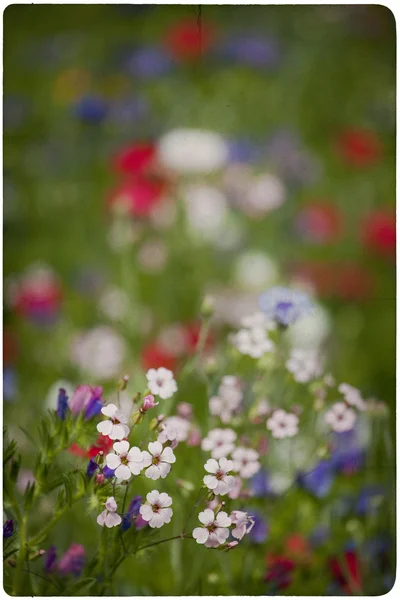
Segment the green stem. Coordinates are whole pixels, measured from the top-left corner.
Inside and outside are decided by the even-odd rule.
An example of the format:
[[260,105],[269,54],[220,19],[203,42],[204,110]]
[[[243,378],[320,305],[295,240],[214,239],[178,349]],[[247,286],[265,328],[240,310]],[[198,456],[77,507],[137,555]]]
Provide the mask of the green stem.
[[22,574],[26,553],[26,538],[27,528],[26,526],[27,518],[25,515],[19,522],[19,552],[17,558],[16,571],[15,569],[13,588],[13,595],[18,596],[20,595],[19,592],[22,581]]

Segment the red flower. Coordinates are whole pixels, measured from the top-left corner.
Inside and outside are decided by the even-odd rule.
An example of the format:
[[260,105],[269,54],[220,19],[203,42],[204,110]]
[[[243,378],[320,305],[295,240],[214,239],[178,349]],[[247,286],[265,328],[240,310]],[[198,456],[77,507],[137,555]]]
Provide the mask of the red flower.
[[362,223],[361,230],[362,239],[365,246],[369,251],[374,251],[383,256],[394,257],[396,250],[396,220],[394,215],[383,211],[378,210],[369,214]]
[[144,369],[146,370],[154,368],[164,367],[172,371],[176,370],[177,366],[177,360],[175,356],[167,352],[163,347],[163,346],[156,341],[149,344],[143,348],[141,355],[141,362]]
[[328,243],[333,241],[338,238],[342,227],[342,221],[341,214],[337,208],[332,204],[320,202],[314,202],[302,208],[298,216],[296,225],[301,234],[312,242],[319,243]]
[[[329,559],[329,566],[333,576],[336,581],[346,593],[350,595],[361,591],[361,582],[360,569],[357,554],[353,551],[349,550],[345,552],[341,562],[338,558],[333,557]],[[343,561],[346,565],[341,565]]]
[[265,576],[265,582],[274,584],[279,590],[287,588],[293,582],[292,572],[295,567],[294,561],[284,556],[276,556],[269,554],[266,555],[267,572]]
[[197,21],[191,20],[181,22],[171,28],[168,32],[165,38],[165,44],[174,57],[181,60],[190,60],[198,57],[210,48],[214,40],[214,33],[212,28],[207,24],[201,23],[201,27]]
[[382,146],[380,140],[374,132],[360,129],[350,129],[340,135],[337,143],[338,152],[345,162],[354,167],[367,167],[375,164],[380,160],[382,153]]
[[89,459],[94,457],[98,455],[101,450],[105,455],[111,451],[114,442],[107,436],[99,435],[96,441],[96,443],[90,446],[89,449],[85,449],[81,448],[78,444],[74,443],[69,447],[68,451],[74,455]]
[[[185,326],[185,333],[187,348],[187,353],[193,353],[195,350],[199,339],[200,329],[200,323],[192,323]],[[214,344],[214,339],[211,333],[208,333],[205,343],[204,347],[205,351],[210,350]]]
[[289,556],[294,559],[301,562],[308,561],[311,555],[311,549],[310,545],[308,541],[305,537],[298,533],[294,533],[286,539],[285,548]]
[[148,178],[141,176],[125,183],[113,193],[110,199],[111,206],[119,205],[125,208],[130,215],[136,217],[148,216],[151,211],[162,199],[167,185],[161,180]]
[[153,144],[144,142],[132,145],[125,148],[118,153],[116,155],[113,160],[113,165],[115,170],[121,173],[131,175],[143,175],[151,166],[156,154],[156,149]]

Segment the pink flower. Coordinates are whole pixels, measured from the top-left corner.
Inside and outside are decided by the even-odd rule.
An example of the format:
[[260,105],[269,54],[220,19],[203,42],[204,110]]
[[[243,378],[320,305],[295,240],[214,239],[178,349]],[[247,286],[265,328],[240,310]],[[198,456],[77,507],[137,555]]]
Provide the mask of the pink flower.
[[82,572],[85,560],[85,549],[82,545],[78,544],[72,544],[69,548],[57,563],[57,568],[59,572],[63,575],[72,574],[78,577]]
[[153,408],[159,404],[158,402],[155,402],[155,397],[152,394],[146,395],[143,400],[143,404],[141,408],[141,412],[145,412],[150,409]]
[[69,407],[72,414],[77,414],[82,412],[86,410],[91,403],[95,400],[100,398],[102,394],[103,390],[101,386],[97,386],[93,387],[89,385],[79,385],[74,392],[69,402]]

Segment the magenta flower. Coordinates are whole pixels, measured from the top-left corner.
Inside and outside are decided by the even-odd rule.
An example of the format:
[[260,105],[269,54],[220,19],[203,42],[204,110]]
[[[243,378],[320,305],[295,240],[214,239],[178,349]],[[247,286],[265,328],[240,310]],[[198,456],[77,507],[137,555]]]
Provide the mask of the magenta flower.
[[159,404],[158,402],[155,402],[155,397],[152,394],[146,395],[143,400],[143,404],[141,408],[141,412],[146,412],[150,409],[153,408]]
[[74,392],[69,402],[69,407],[72,414],[78,414],[84,411],[86,418],[90,418],[100,413],[103,403],[101,398],[103,390],[101,386],[79,385]]
[[78,544],[72,544],[70,547],[60,559],[57,564],[57,568],[61,575],[65,575],[72,574],[78,577],[82,572],[84,566],[85,558],[85,549],[82,545]]

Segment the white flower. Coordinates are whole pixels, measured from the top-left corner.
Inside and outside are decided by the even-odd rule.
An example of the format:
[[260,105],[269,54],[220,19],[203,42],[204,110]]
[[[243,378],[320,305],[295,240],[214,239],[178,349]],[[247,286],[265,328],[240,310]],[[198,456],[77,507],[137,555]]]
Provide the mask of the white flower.
[[173,512],[171,508],[172,500],[166,492],[160,493],[155,489],[146,495],[147,503],[140,506],[139,512],[143,519],[149,523],[150,527],[155,528],[161,528],[165,523],[169,523],[171,520]]
[[242,447],[239,447],[234,450],[232,454],[233,468],[242,478],[246,479],[251,477],[256,474],[259,470],[261,466],[259,462],[259,454],[256,450]]
[[281,438],[292,437],[296,435],[298,431],[298,422],[299,420],[296,414],[288,413],[282,409],[278,409],[273,412],[271,417],[267,421],[267,427],[271,432],[274,438],[281,439]]
[[193,530],[193,536],[198,544],[205,544],[206,547],[217,547],[221,544],[224,544],[229,536],[229,527],[232,523],[231,519],[226,512],[222,511],[215,516],[214,511],[208,508],[201,512],[200,512],[198,517],[200,522],[203,524],[203,527],[198,527]]
[[218,396],[211,397],[209,401],[209,410],[212,415],[219,416],[223,423],[228,423],[235,412],[239,409],[243,395],[237,378],[233,376],[224,376],[218,390]]
[[99,301],[99,308],[102,313],[112,321],[122,321],[128,314],[130,306],[129,297],[123,290],[116,287],[111,287],[102,292]]
[[360,391],[352,385],[345,383],[341,383],[338,387],[339,392],[342,394],[347,404],[354,406],[362,411],[366,409],[366,404],[361,395]]
[[173,376],[173,372],[163,367],[156,369],[151,369],[147,371],[146,376],[150,392],[154,395],[158,395],[163,399],[169,399],[177,390],[177,384]]
[[216,428],[209,431],[207,437],[204,438],[201,444],[201,448],[206,451],[211,451],[211,456],[216,459],[227,456],[229,454],[234,450],[234,443],[238,435],[231,429],[226,429]]
[[241,354],[249,356],[253,358],[261,358],[265,353],[274,351],[274,344],[267,336],[265,329],[259,327],[255,327],[251,329],[242,329],[232,336],[233,343]]
[[148,240],[142,243],[139,248],[137,254],[137,260],[140,267],[144,272],[151,273],[159,273],[164,267],[168,257],[168,251],[164,241],[157,239],[152,240]]
[[228,204],[223,194],[217,189],[210,186],[193,184],[185,187],[182,192],[186,208],[186,216],[190,229],[195,232],[208,241],[214,241],[223,236],[229,211]]
[[163,429],[160,433],[158,437],[158,441],[164,444],[167,440],[172,441],[182,442],[187,440],[191,426],[191,423],[187,420],[181,417],[177,416],[170,416],[172,417],[167,417],[163,423]]
[[233,525],[236,527],[232,529],[232,534],[236,539],[241,540],[245,534],[250,532],[253,527],[255,523],[254,518],[247,513],[242,511],[235,510],[231,513],[230,517]]
[[342,432],[351,430],[354,426],[356,421],[356,414],[354,410],[350,408],[343,402],[336,402],[331,408],[325,415],[325,422],[330,425],[333,431],[338,432]]
[[213,491],[214,495],[224,495],[233,489],[235,482],[235,477],[227,474],[233,469],[233,462],[223,457],[218,461],[212,458],[208,460],[204,466],[205,470],[211,474],[204,476],[203,481],[207,488]]
[[116,512],[117,508],[117,504],[114,497],[109,497],[105,504],[106,508],[97,518],[97,522],[100,526],[104,527],[104,525],[109,528],[116,526],[120,524],[122,520],[120,516]]
[[185,327],[178,323],[174,323],[161,331],[157,338],[158,343],[165,352],[174,356],[179,356],[185,353],[188,349],[188,344],[187,333]]
[[158,441],[148,443],[148,448],[149,452],[145,451],[142,452],[143,460],[143,467],[148,467],[145,472],[146,477],[153,480],[159,479],[160,477],[164,479],[167,476],[171,469],[171,464],[175,462],[176,458],[173,451],[170,447],[163,448],[162,444]]
[[133,475],[138,475],[144,466],[142,452],[138,447],[129,448],[129,442],[125,440],[114,443],[113,448],[115,453],[109,453],[106,457],[106,463],[108,468],[115,470],[115,475],[118,479],[127,480]]
[[112,328],[105,326],[100,326],[78,335],[73,341],[71,351],[71,359],[81,370],[86,372],[91,375],[94,379],[111,379],[116,377],[121,373],[126,353],[126,347],[125,340],[116,332]]
[[229,152],[228,147],[223,138],[219,135],[210,131],[194,129],[176,129],[166,134],[160,138],[158,145],[158,154],[161,162],[168,168],[179,173],[208,173],[220,169],[227,161]]
[[129,428],[126,424],[127,422],[127,418],[123,412],[114,404],[108,404],[101,409],[102,414],[110,418],[97,424],[97,429],[99,432],[113,440],[121,440],[129,435]]
[[305,350],[316,351],[326,340],[332,328],[332,319],[327,310],[318,305],[314,305],[314,309],[312,313],[301,316],[296,322],[292,323],[286,334],[290,345],[295,348],[304,348]]
[[251,181],[246,193],[241,200],[242,209],[250,216],[254,217],[258,217],[278,208],[285,202],[286,196],[286,191],[282,181],[272,174],[266,174],[255,178]]
[[266,253],[252,250],[241,254],[235,262],[234,273],[235,282],[242,290],[255,292],[259,292],[276,284],[279,276],[278,264],[270,257]]
[[314,379],[322,374],[322,366],[320,358],[315,352],[298,349],[293,349],[290,353],[289,359],[286,363],[286,367],[293,375],[295,381],[305,383]]
[[276,329],[276,323],[272,320],[268,320],[262,312],[259,311],[247,316],[246,316],[241,319],[241,327],[248,329],[258,328],[262,328],[266,330],[272,330]]

